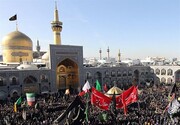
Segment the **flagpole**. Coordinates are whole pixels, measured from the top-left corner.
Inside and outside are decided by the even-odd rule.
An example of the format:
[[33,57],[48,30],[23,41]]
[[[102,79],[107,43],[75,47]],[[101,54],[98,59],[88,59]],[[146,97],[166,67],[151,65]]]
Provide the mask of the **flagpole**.
[[16,21],[16,31],[18,31],[18,27],[17,18],[17,14],[14,15],[9,18],[9,21]]
[[139,100],[137,101],[138,105],[138,110],[140,113],[140,107]]
[[16,31],[18,31],[18,23],[16,19]]
[[89,113],[88,108],[89,108],[88,105],[89,97],[89,93],[86,93],[86,107],[85,111],[86,119],[85,117],[86,121],[86,123],[85,121],[86,125],[88,125],[88,120],[89,122],[88,117]]

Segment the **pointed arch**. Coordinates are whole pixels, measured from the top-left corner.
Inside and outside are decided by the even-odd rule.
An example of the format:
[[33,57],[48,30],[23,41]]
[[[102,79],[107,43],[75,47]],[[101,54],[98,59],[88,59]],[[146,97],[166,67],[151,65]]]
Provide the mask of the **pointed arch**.
[[10,79],[10,84],[15,85],[19,84],[18,79],[16,76],[11,76]]
[[155,73],[156,75],[160,75],[160,69],[158,67],[156,70],[155,68]]
[[79,85],[79,69],[77,63],[72,60],[68,58],[66,58],[57,65],[56,72],[57,76],[56,77],[56,84],[58,89],[63,89],[72,87],[73,88],[77,88]]
[[123,77],[127,76],[127,70],[123,70]]
[[30,75],[26,77],[23,81],[24,84],[22,89],[22,93],[33,92],[37,93],[39,90],[39,84],[37,84],[37,78],[34,76]]
[[109,71],[107,70],[104,72],[105,76],[105,77],[109,77]]
[[164,77],[161,78],[161,83],[166,83],[166,78]]
[[38,83],[37,82],[37,80],[34,76],[30,75],[28,76],[24,79],[23,83],[28,84]]
[[121,69],[120,71],[119,69],[117,72],[117,77],[121,77],[122,73]]
[[116,72],[117,71],[113,70],[111,72],[111,77],[115,77],[116,76]]
[[87,79],[91,79],[92,78],[92,74],[90,72],[86,72],[86,74],[85,78]]
[[170,76],[167,80],[167,83],[172,83],[172,78]]
[[48,76],[44,74],[41,74],[40,77],[40,81],[43,82],[48,82]]
[[172,69],[168,69],[167,71],[167,75],[171,76],[172,74],[173,76],[173,70]]
[[161,69],[161,75],[166,75],[166,71],[163,67],[163,69]]

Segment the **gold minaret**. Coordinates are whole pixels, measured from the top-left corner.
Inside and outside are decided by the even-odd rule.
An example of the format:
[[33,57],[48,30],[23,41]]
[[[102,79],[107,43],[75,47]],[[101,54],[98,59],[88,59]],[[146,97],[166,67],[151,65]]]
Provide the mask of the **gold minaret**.
[[54,21],[51,22],[52,28],[54,35],[54,43],[57,45],[61,45],[61,36],[60,32],[62,31],[62,23],[63,22],[59,21],[58,11],[57,8],[57,4],[55,1],[55,6],[54,17]]

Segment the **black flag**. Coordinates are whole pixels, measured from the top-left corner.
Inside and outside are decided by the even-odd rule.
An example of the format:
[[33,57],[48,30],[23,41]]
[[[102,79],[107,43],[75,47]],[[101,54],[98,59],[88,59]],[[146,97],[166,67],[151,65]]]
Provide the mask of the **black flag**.
[[10,20],[8,21],[13,21],[17,20],[17,14],[16,14],[8,19]]
[[69,124],[72,125],[77,125],[82,124],[82,123],[84,120],[85,116],[84,111],[85,111],[85,107],[79,96],[78,95],[75,99],[62,114],[54,121],[54,125],[59,124],[57,125],[65,124],[65,123],[69,125]]
[[175,95],[178,90],[176,83],[172,86],[170,93],[171,94],[175,93]]

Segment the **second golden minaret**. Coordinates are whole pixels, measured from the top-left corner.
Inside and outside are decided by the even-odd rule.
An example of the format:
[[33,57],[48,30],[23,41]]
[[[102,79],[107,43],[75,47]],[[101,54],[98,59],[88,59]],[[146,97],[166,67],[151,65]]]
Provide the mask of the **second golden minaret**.
[[51,22],[52,28],[54,35],[54,43],[57,45],[61,45],[61,38],[62,24],[64,24],[60,21],[59,20],[58,12],[57,8],[57,4],[55,3],[54,19],[55,20]]

